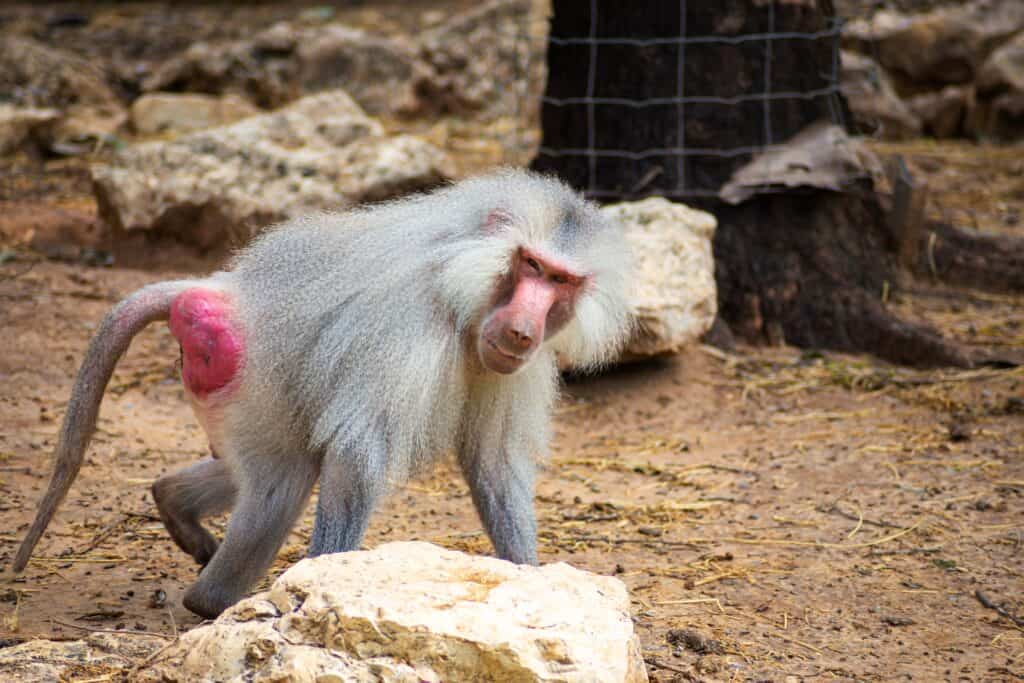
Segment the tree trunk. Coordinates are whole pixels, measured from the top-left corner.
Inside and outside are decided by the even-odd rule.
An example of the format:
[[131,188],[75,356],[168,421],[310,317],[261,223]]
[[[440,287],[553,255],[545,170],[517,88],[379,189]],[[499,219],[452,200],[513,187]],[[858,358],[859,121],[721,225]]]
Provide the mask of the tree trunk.
[[1021,238],[1007,235],[997,235],[959,229],[951,225],[937,222],[929,224],[927,237],[921,243],[915,271],[923,276],[957,284],[992,291],[1003,292],[1024,291],[1024,242]]
[[[851,119],[834,81],[838,68],[832,0],[726,0],[720,3],[644,0],[625,6],[613,0],[554,0],[548,55],[549,78],[542,113],[543,141],[532,168],[557,174],[589,196],[602,201],[630,200],[653,194],[682,199],[715,213],[720,223],[714,240],[720,316],[733,330],[748,340],[871,353],[895,362],[917,365],[971,365],[974,360],[965,348],[929,329],[893,317],[882,303],[883,289],[897,282],[897,241],[888,227],[882,205],[867,180],[843,193],[815,190],[765,193],[732,207],[717,200],[718,189],[763,146],[782,143],[812,123],[824,119],[842,125]],[[952,269],[964,261],[944,251],[955,247],[947,234],[936,252],[933,238],[931,256]],[[609,41],[625,37],[635,42]]]
[[[591,18],[591,2],[555,0],[548,52],[549,77],[542,113],[543,147],[533,165],[538,170],[553,171],[597,198],[630,199],[651,195],[688,198],[717,195],[718,189],[751,155],[735,152],[785,141],[815,120],[848,118],[839,98],[829,91],[835,71],[830,1],[807,0],[767,3],[754,0],[727,0],[720,3],[643,0],[625,6],[614,0],[595,0],[596,16]],[[819,35],[813,39],[769,40],[759,37],[782,31]],[[611,151],[615,155],[564,154],[566,149]],[[827,92],[819,97],[784,97],[780,94]],[[642,45],[614,39],[655,42]],[[685,150],[679,155],[658,150]],[[589,44],[591,34],[602,43]],[[828,5],[828,13],[819,9],[818,4]]]
[[885,216],[868,183],[843,194],[816,191],[801,195],[791,193],[760,196],[737,206],[721,206],[715,211],[720,222],[714,242],[720,314],[740,336],[752,342],[788,343],[807,348],[827,348],[851,352],[867,352],[900,364],[924,366],[945,365],[972,366],[972,357],[967,350],[930,329],[905,322],[887,311],[882,301],[884,289],[895,285],[896,260],[894,239],[884,228]]

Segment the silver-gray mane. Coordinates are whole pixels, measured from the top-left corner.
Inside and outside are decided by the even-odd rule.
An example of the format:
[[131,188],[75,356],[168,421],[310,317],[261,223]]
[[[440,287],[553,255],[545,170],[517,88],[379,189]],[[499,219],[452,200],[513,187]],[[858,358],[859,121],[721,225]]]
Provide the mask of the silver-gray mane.
[[[523,432],[511,440],[527,452],[515,456],[539,456],[547,450],[547,417],[557,389],[556,353],[572,359],[575,366],[595,367],[611,359],[629,328],[621,228],[559,181],[518,170],[504,170],[415,197],[334,214],[320,214],[292,220],[266,232],[235,257],[229,271],[216,274],[213,279],[236,296],[243,318],[256,328],[245,332],[261,341],[249,345],[243,376],[247,398],[229,407],[226,433],[246,433],[230,423],[289,425],[289,434],[257,434],[252,447],[294,449],[298,433],[312,458],[335,452],[379,479],[400,480],[443,454],[459,450],[484,418],[490,418],[489,429],[514,429]],[[503,376],[480,369],[473,346],[462,345],[490,307],[496,283],[506,274],[519,245],[551,249],[571,263],[586,264],[591,283],[578,302],[575,320],[543,346],[531,363],[513,375]],[[512,217],[499,230],[485,229],[489,217],[496,210]]]

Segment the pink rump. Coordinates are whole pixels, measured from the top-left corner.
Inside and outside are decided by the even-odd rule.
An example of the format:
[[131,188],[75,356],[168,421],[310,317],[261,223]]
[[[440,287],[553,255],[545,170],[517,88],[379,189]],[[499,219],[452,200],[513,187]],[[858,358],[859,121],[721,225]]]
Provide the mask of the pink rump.
[[243,361],[244,347],[242,336],[231,318],[230,298],[222,292],[203,289],[191,289],[182,293],[175,298],[171,306],[169,324],[172,333],[180,343],[182,354],[182,376],[186,389],[201,399],[231,383]]

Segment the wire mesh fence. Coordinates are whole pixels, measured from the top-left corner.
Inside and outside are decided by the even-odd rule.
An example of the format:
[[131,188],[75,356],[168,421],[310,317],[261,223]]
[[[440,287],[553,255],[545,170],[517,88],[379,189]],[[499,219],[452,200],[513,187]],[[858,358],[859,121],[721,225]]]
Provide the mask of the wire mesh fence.
[[[539,98],[544,139],[534,146],[537,167],[556,167],[589,196],[596,199],[631,198],[653,195],[682,199],[718,196],[723,183],[747,161],[783,147],[798,131],[792,121],[824,120],[845,128],[848,118],[840,97],[840,39],[842,20],[825,16],[813,30],[790,30],[793,20],[778,22],[784,3],[756,2],[758,17],[733,31],[708,25],[690,1],[652,3],[676,18],[675,23],[650,21],[636,15],[638,9],[596,0],[584,0],[568,19],[555,12],[547,38],[548,88]],[[734,125],[726,138],[707,136],[708,121]],[[802,66],[806,73],[793,77],[792,54],[815,55]],[[538,53],[527,45],[521,67],[525,74]],[[624,73],[624,69],[650,63],[654,72]],[[817,112],[793,117],[792,106]],[[649,35],[652,27],[660,24],[660,35]]]

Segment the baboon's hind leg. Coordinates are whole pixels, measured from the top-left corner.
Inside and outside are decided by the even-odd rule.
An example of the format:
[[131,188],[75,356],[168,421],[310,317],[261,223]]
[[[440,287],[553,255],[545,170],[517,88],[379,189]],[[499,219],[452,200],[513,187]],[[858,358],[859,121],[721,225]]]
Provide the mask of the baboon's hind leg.
[[200,523],[203,518],[230,510],[234,504],[237,493],[237,488],[224,461],[210,457],[182,470],[162,477],[153,484],[152,491],[161,519],[175,543],[201,565],[206,565],[217,550],[218,542],[208,530]]

